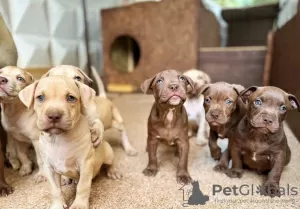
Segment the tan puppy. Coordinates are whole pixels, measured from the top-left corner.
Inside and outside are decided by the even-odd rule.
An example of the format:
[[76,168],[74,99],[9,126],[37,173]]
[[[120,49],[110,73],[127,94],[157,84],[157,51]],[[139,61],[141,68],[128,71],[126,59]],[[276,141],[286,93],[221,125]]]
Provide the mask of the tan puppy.
[[[96,81],[99,88],[99,96],[95,97],[93,102],[97,105],[93,108],[89,108],[85,111],[84,115],[86,115],[89,119],[91,121],[98,119],[100,119],[104,126],[104,131],[110,128],[114,128],[118,130],[121,134],[121,143],[124,149],[127,154],[133,156],[139,154],[132,146],[128,138],[124,125],[123,120],[116,106],[112,102],[111,100],[107,99],[102,82],[96,70],[92,66],[92,71]],[[52,68],[42,77],[46,77],[56,75],[62,75],[72,79],[74,79],[80,82],[90,82],[91,80],[85,73],[78,68],[70,65],[63,65]],[[96,115],[101,117],[95,118]]]
[[[37,125],[41,133],[39,141],[40,151],[44,161],[44,172],[51,187],[52,199],[52,203],[50,208],[61,209],[66,207],[61,188],[61,174],[73,179],[79,179],[76,193],[76,197],[70,209],[85,209],[89,208],[89,199],[92,179],[96,176],[103,164],[113,165],[114,154],[110,145],[104,140],[97,148],[93,148],[88,120],[83,115],[82,107],[87,108],[91,101],[94,99],[95,91],[86,85],[63,76],[50,76],[39,80],[22,90],[19,94],[20,99],[27,107],[35,110],[37,117]],[[122,177],[111,165],[108,170],[108,174],[117,178]]]
[[[38,129],[34,129],[36,117],[35,119],[34,115],[35,115],[33,111],[28,111],[26,107],[22,103],[19,99],[18,96],[19,91],[34,81],[33,77],[26,71],[16,67],[9,66],[4,68],[0,69],[0,95],[2,112],[2,116],[1,120],[4,128],[8,133],[8,144],[7,146],[8,158],[14,169],[18,169],[20,168],[19,172],[21,176],[31,173],[32,169],[32,163],[27,154],[28,149],[32,141],[35,148],[37,149],[37,140],[39,136],[39,132]],[[40,160],[37,155],[38,161]]]
[[204,100],[204,96],[202,94],[198,95],[203,87],[207,84],[211,83],[211,79],[210,79],[209,75],[200,70],[195,69],[191,69],[182,73],[186,76],[190,77],[193,81],[195,90],[193,91],[188,87],[186,103],[185,101],[184,105],[185,107],[188,115],[189,125],[189,137],[193,136],[196,131],[196,143],[199,145],[203,145],[207,143],[208,142],[209,126],[205,118],[205,111],[203,105]]

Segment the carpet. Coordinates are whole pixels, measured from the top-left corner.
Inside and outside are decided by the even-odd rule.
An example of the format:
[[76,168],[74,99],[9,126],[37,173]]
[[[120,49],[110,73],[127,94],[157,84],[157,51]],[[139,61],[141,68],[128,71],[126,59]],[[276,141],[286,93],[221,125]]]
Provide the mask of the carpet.
[[[281,186],[286,192],[285,196],[272,198],[261,196],[257,193],[257,188],[266,178],[253,172],[246,171],[242,179],[230,179],[224,174],[219,173],[212,171],[216,163],[211,157],[208,146],[196,146],[194,138],[190,139],[190,148],[188,168],[191,176],[196,182],[197,186],[189,185],[183,186],[176,183],[176,167],[178,162],[178,158],[174,157],[174,149],[160,145],[158,151],[159,171],[156,177],[147,177],[142,174],[142,170],[146,167],[148,161],[148,157],[145,149],[146,145],[147,127],[147,119],[153,100],[152,96],[138,94],[117,95],[112,99],[118,107],[124,119],[129,138],[135,147],[139,152],[138,156],[132,157],[126,155],[117,140],[119,134],[114,130],[109,130],[105,133],[105,137],[113,146],[119,163],[119,167],[123,175],[123,180],[112,180],[107,178],[102,171],[94,180],[92,184],[92,190],[90,200],[90,208],[95,209],[127,209],[146,208],[161,209],[182,208],[186,205],[186,208],[258,208],[300,208],[300,194],[294,195],[300,192],[300,164],[298,160],[300,159],[300,144],[285,124],[285,129],[289,144],[292,150],[292,158],[290,163],[284,170],[281,180]],[[7,182],[15,188],[14,193],[6,197],[0,198],[0,209],[40,209],[47,208],[50,203],[50,195],[47,182],[37,183],[33,183],[33,174],[25,177],[20,177],[17,172],[7,168],[5,171]],[[63,192],[68,205],[70,206],[74,199],[75,195],[75,185],[68,185],[63,187]],[[192,191],[194,195],[199,192],[206,198],[203,205],[188,205],[188,200],[191,196]],[[219,140],[222,147],[226,146],[226,140]],[[297,114],[299,113],[293,112],[289,114]],[[194,192],[195,187],[197,191]]]

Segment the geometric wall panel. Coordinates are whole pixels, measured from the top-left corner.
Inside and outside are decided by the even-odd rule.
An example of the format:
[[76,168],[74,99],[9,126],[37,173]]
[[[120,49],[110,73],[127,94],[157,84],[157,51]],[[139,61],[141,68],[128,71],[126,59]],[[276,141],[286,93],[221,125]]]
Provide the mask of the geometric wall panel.
[[56,39],[52,39],[51,42],[51,46],[52,62],[53,66],[59,65],[62,64],[69,64],[73,65],[78,66],[78,53],[77,55],[78,44],[76,40],[68,40]]
[[14,33],[19,34],[17,33],[26,34],[30,34],[42,36],[49,36],[46,9],[45,4],[46,6],[46,1],[44,0],[10,0],[10,6],[11,4],[10,10],[13,15],[11,17],[11,23]]
[[29,66],[34,67],[47,67],[51,66],[51,62],[49,54],[49,39],[48,37],[25,35],[14,35],[14,39],[18,49],[19,58],[18,59],[18,66],[21,67],[25,67]]

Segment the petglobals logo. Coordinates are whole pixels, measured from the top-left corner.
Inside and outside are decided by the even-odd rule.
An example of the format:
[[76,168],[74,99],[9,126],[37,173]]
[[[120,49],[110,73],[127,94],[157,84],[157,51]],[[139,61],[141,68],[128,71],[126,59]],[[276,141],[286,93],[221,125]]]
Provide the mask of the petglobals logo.
[[[248,185],[246,184],[238,186],[234,185],[230,187],[229,186],[223,187],[222,185],[214,184],[212,188],[212,192],[213,196],[215,196],[219,194],[222,194],[226,196],[246,196],[258,194],[261,195],[266,195],[268,192],[268,188],[267,188],[262,185],[258,186],[252,185]],[[288,184],[284,187],[279,187],[279,196],[294,196],[298,195],[298,188]]]

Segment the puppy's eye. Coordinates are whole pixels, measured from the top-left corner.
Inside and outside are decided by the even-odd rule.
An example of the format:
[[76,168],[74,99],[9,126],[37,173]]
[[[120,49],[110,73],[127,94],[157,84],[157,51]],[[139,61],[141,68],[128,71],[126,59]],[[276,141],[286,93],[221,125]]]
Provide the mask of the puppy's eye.
[[77,76],[75,76],[75,80],[80,81],[82,80],[81,77]]
[[211,98],[205,98],[205,103],[209,104],[211,100],[209,99]]
[[17,79],[18,81],[25,82],[24,78],[20,76],[18,76]]
[[286,112],[287,109],[285,105],[281,105],[283,106],[280,106],[280,110],[283,112]]
[[158,84],[162,84],[163,82],[163,80],[162,79],[158,79],[156,83]]
[[180,76],[179,79],[181,81],[185,81],[185,77],[184,76]]
[[233,101],[229,99],[228,99],[224,102],[229,105],[233,103]]
[[77,100],[74,96],[70,95],[67,96],[67,101],[70,102],[76,102]]
[[36,97],[37,100],[41,102],[44,101],[44,95],[40,95]]
[[260,99],[256,99],[254,102],[255,105],[257,106],[261,106],[262,105],[262,101]]

